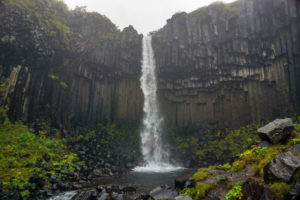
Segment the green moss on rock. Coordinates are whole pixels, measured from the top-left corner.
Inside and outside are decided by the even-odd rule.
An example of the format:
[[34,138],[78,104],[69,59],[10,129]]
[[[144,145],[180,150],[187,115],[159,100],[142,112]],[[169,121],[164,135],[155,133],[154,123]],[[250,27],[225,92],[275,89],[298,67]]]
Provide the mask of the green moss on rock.
[[[11,123],[6,116],[5,121],[0,124],[0,180],[3,181],[3,190],[10,190],[16,188],[23,189],[29,182],[30,175],[37,173],[41,177],[46,179],[48,173],[49,174],[62,173],[66,171],[74,171],[74,167],[78,159],[77,155],[68,152],[65,145],[61,139],[46,137],[46,133],[44,131],[40,131],[38,135],[31,132],[26,125],[21,122]],[[42,165],[43,164],[53,170],[47,171],[37,165],[37,160],[40,160]],[[47,161],[42,157],[49,154],[50,160]],[[45,180],[45,185],[48,183]]]

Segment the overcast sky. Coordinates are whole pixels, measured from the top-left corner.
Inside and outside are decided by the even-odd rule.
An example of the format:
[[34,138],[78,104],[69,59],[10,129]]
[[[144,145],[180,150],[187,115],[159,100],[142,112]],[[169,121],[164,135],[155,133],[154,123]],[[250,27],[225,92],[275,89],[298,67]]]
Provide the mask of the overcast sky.
[[[87,6],[87,11],[95,11],[105,15],[115,24],[121,29],[129,25],[133,25],[140,33],[146,33],[162,28],[166,24],[166,20],[170,18],[174,13],[181,11],[190,12],[204,6],[208,5],[217,0],[63,0],[72,10],[76,6]],[[235,0],[221,0],[224,2],[231,2]]]

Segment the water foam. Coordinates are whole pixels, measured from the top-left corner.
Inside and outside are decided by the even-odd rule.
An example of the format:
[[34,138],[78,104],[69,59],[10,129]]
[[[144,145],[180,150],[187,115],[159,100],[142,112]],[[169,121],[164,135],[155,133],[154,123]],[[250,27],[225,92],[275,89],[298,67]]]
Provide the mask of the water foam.
[[139,166],[135,168],[134,169],[135,172],[145,172],[145,173],[149,172],[162,173],[171,172],[183,169],[185,168],[175,166],[167,163],[160,163],[158,164],[154,163],[150,163],[145,166]]

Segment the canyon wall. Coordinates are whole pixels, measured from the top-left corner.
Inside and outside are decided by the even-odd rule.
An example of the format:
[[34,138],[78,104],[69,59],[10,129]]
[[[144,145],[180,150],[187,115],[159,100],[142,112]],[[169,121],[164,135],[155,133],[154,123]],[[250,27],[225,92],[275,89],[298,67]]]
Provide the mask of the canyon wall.
[[22,119],[28,123],[39,119],[50,121],[52,125],[62,128],[70,128],[76,126],[94,126],[100,123],[111,123],[124,124],[136,127],[139,125],[142,114],[143,97],[139,83],[142,46],[142,38],[132,26],[127,27],[123,31],[119,31],[109,19],[97,13],[90,13],[81,8],[71,11],[62,2],[49,0],[36,0],[14,1],[5,0],[0,2],[0,17],[1,21],[0,28],[0,69],[2,88],[2,104],[8,104],[10,117],[14,120]]
[[242,0],[230,4],[216,3],[199,9],[191,13],[176,13],[163,28],[153,33],[153,44],[156,60],[161,108],[164,113],[166,128],[170,129],[187,127],[191,125],[206,128],[218,127],[219,128],[234,127],[264,120],[269,120],[282,116],[295,110],[300,104],[300,2],[296,0]]
[[[163,28],[153,33],[153,45],[157,66],[160,107],[164,115],[166,129],[174,129],[192,126],[207,128],[220,128],[233,127],[283,116],[300,107],[300,3],[296,0],[242,0],[229,4],[215,3],[207,7],[201,8],[191,13],[176,13]],[[140,87],[139,79],[141,74],[142,38],[131,25],[120,32],[109,19],[99,14],[87,12],[81,7],[71,11],[61,1],[45,0],[2,0],[0,4],[0,45],[1,105],[8,105],[10,119],[30,122],[40,119],[47,120],[57,127],[94,126],[99,123],[113,123],[139,126],[143,113],[143,97]]]

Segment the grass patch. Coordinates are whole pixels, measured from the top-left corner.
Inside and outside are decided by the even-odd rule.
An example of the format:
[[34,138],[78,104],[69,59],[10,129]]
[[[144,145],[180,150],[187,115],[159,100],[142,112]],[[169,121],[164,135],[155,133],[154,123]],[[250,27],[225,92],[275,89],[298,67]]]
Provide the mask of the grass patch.
[[213,186],[208,184],[202,183],[197,183],[195,187],[196,188],[186,188],[180,193],[182,193],[187,196],[191,196],[194,200],[197,200],[202,198],[206,196],[208,192],[212,189]]
[[[23,189],[28,183],[30,175],[37,173],[42,177],[46,179],[49,175],[62,173],[66,171],[74,171],[75,162],[78,161],[77,155],[72,153],[67,152],[65,145],[61,139],[50,138],[46,137],[46,133],[44,131],[40,131],[38,135],[31,132],[22,122],[12,123],[6,117],[5,121],[0,124],[0,179],[3,183],[3,190],[10,190],[18,188]],[[52,170],[45,171],[44,168],[39,167],[36,163],[38,159],[41,160],[41,164]],[[42,158],[46,153],[52,158],[47,162]],[[45,185],[48,184],[46,180]]]
[[209,175],[206,169],[204,168],[199,168],[195,174],[194,172],[194,175],[192,177],[194,180],[199,181],[205,180]]

